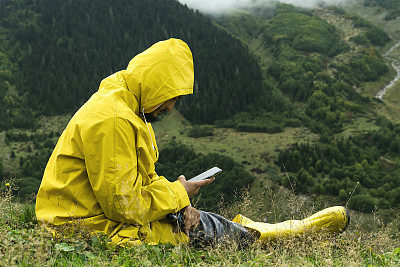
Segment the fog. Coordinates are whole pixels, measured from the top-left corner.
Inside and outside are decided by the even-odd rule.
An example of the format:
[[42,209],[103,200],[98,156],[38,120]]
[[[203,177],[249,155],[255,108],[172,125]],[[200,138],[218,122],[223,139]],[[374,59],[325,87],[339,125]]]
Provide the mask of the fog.
[[178,0],[180,3],[185,4],[189,7],[200,11],[205,13],[220,14],[230,11],[234,9],[246,7],[253,7],[263,5],[272,5],[277,2],[291,4],[302,7],[311,8],[316,6],[320,4],[333,5],[338,5],[351,2],[353,0],[277,0],[279,1],[273,0]]

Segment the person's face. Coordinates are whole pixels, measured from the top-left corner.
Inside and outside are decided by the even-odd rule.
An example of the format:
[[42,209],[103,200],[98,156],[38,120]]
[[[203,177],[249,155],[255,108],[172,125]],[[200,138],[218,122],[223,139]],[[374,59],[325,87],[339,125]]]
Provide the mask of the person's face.
[[166,101],[159,106],[154,107],[144,111],[146,120],[149,122],[153,122],[156,121],[158,115],[161,114],[167,110],[170,111],[172,111],[176,102],[180,97],[177,97]]

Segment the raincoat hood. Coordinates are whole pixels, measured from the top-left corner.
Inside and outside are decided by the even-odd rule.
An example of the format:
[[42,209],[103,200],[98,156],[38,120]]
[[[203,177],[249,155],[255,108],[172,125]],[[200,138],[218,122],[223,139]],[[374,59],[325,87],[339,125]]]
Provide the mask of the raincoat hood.
[[134,57],[130,62],[127,68],[123,73],[126,83],[127,88],[135,97],[138,102],[140,111],[149,109],[177,96],[193,94],[194,72],[192,54],[187,44],[181,40],[177,39],[168,39],[170,40],[161,41],[153,45],[143,52]]

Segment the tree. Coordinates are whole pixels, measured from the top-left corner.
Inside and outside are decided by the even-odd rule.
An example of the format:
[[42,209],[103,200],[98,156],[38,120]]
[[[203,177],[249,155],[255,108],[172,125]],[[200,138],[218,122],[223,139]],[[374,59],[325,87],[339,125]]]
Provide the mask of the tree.
[[350,199],[349,206],[352,209],[364,212],[370,213],[374,211],[379,202],[377,199],[369,195],[365,194],[360,194],[362,195],[358,195],[354,196]]
[[198,207],[207,207],[207,210],[211,210],[216,211],[222,196],[225,202],[231,202],[234,198],[235,192],[243,190],[249,187],[253,182],[255,178],[251,175],[239,164],[235,162],[229,157],[212,153],[205,155],[197,154],[187,146],[176,142],[170,142],[160,153],[159,161],[156,165],[157,172],[173,182],[180,174],[184,173],[187,178],[193,177],[207,169],[218,165],[223,171],[216,179],[211,186],[200,190],[192,202],[197,203]]
[[0,160],[0,176],[2,179],[5,175],[4,167],[3,166],[2,160]]

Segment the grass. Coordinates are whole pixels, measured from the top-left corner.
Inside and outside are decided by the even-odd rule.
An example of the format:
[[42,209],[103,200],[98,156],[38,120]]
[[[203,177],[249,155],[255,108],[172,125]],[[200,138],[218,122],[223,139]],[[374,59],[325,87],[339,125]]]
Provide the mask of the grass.
[[375,121],[370,118],[366,117],[358,117],[354,119],[353,119],[351,124],[349,124],[344,127],[342,132],[337,135],[337,137],[343,138],[347,138],[352,135],[361,134],[365,132],[377,130],[381,127],[375,125]]
[[319,137],[311,132],[306,128],[286,128],[284,132],[275,134],[259,133],[249,133],[239,132],[234,129],[224,128],[214,128],[214,135],[205,137],[195,138],[189,137],[187,133],[193,125],[186,121],[178,111],[174,110],[165,116],[153,125],[158,145],[161,150],[163,146],[172,140],[176,140],[194,149],[196,153],[200,153],[204,154],[213,153],[223,154],[229,156],[239,163],[243,163],[244,167],[249,171],[256,169],[263,169],[276,158],[279,149],[285,149],[295,142],[315,142]]
[[[351,46],[353,50],[350,50],[337,56],[332,63],[348,62],[356,52],[358,53],[365,48],[352,42],[348,42],[349,39],[358,35],[364,31],[366,31],[355,27],[354,28],[352,20],[346,17],[325,9],[317,9],[315,13],[336,27],[342,34],[347,44]],[[376,7],[373,11],[359,3],[355,5],[352,3],[346,11],[349,13],[355,13],[360,16],[383,28],[389,35],[398,40],[396,37],[398,32],[398,22],[388,22],[383,20],[382,14],[382,10],[377,11]],[[380,77],[378,81],[362,83],[362,93],[373,97],[393,79],[396,75],[396,71],[391,67],[391,63],[387,60],[387,64],[389,67],[389,72],[381,77]],[[394,42],[390,42],[384,46],[386,47],[376,47],[381,55],[383,56],[388,49],[396,43]],[[359,7],[356,9],[353,7],[355,6]],[[394,23],[395,26],[389,26]]]
[[[21,142],[15,141],[11,141],[8,145],[5,141],[6,132],[1,130],[0,135],[0,154],[3,158],[3,165],[6,171],[10,172],[11,174],[15,174],[20,167],[20,157],[25,158],[29,155],[33,155],[39,150],[35,149],[33,141],[25,141]],[[70,114],[65,115],[53,116],[44,116],[38,120],[38,125],[37,130],[33,129],[12,129],[7,132],[12,133],[24,133],[28,135],[28,136],[38,134],[47,134],[51,132],[55,133],[54,138],[53,136],[52,141],[56,142],[58,138],[57,135],[62,132],[68,123],[71,118]],[[11,152],[15,152],[15,158],[11,157]],[[31,151],[30,153],[28,147],[30,147]]]
[[[164,115],[162,119],[153,124],[158,146],[162,150],[164,146],[172,140],[176,140],[194,149],[195,152],[204,154],[215,153],[226,155],[232,158],[237,162],[243,164],[244,168],[256,177],[256,181],[250,191],[254,194],[262,193],[264,186],[270,186],[271,181],[280,181],[280,170],[274,165],[274,161],[277,159],[278,151],[286,149],[296,142],[305,142],[312,143],[319,140],[319,136],[310,132],[307,128],[303,127],[293,128],[287,127],[284,132],[274,134],[262,133],[247,133],[239,132],[234,129],[222,128],[213,128],[213,135],[204,137],[196,138],[188,136],[188,133],[193,126],[176,110]],[[11,142],[10,146],[0,145],[0,150],[2,155],[10,155],[11,151],[15,150],[16,158],[7,157],[4,166],[13,175],[12,169],[19,169],[19,158],[28,155],[26,147],[30,145],[32,149],[32,156],[35,152],[32,142]],[[43,133],[52,131],[61,133],[70,118],[70,114],[62,117],[51,117],[40,119],[40,130]],[[352,123],[346,126],[344,131],[340,136],[348,136],[355,133],[376,129],[374,121],[367,118],[361,117],[359,118],[354,118]],[[28,135],[32,133],[27,132]]]
[[[32,204],[22,204],[16,201],[4,185],[0,185],[2,193],[0,204],[0,266],[155,266],[175,266],[179,265],[192,266],[230,265],[259,266],[270,265],[293,266],[301,265],[308,266],[357,266],[361,265],[384,266],[397,266],[400,262],[400,253],[399,224],[398,219],[383,223],[389,217],[396,217],[396,212],[385,214],[365,214],[352,211],[352,224],[346,232],[334,238],[297,239],[265,246],[256,245],[244,251],[238,251],[227,248],[219,248],[195,249],[184,245],[177,247],[166,245],[150,246],[146,245],[130,248],[122,248],[108,247],[105,239],[95,237],[91,238],[74,237],[67,239],[57,239],[37,225]],[[198,138],[187,137],[187,133],[192,126],[175,110],[153,125],[155,130],[160,148],[173,138],[192,147],[198,152],[207,153],[214,152],[227,154],[239,162],[248,161],[244,166],[248,169],[259,167],[264,168],[276,155],[276,149],[284,147],[300,140],[314,141],[317,137],[303,128],[287,128],[285,132],[277,134],[243,133],[237,132],[232,129],[214,129],[214,136]],[[250,194],[246,191],[236,196],[237,202],[229,206],[221,206],[219,213],[231,219],[238,213],[259,221],[278,222],[290,219],[298,219],[306,217],[332,203],[327,203],[325,198],[298,196],[292,192],[276,186],[268,179],[268,174],[259,174]],[[345,131],[358,131],[368,129],[371,125],[367,118],[357,118],[352,126]],[[54,124],[48,123],[49,127]]]
[[[295,143],[313,143],[319,140],[319,136],[311,132],[305,127],[292,128],[286,127],[284,132],[272,134],[264,133],[249,133],[239,132],[234,129],[224,128],[214,128],[214,135],[205,137],[193,138],[187,135],[192,126],[188,121],[186,121],[178,111],[174,110],[164,115],[162,119],[153,124],[158,146],[161,150],[166,144],[172,140],[176,140],[192,148],[195,152],[204,154],[215,153],[226,155],[232,158],[237,162],[243,164],[244,168],[257,178],[249,192],[253,195],[264,193],[264,187],[274,187],[281,179],[281,175],[280,168],[274,165],[274,162],[277,158],[279,150],[285,150]],[[366,115],[365,117],[357,117],[345,126],[343,131],[336,136],[340,138],[375,130],[380,129],[376,125],[373,116]]]
[[[21,204],[14,200],[9,187],[1,184],[2,196],[0,202],[0,266],[212,266],[216,265],[231,266],[263,266],[268,265],[295,266],[397,266],[400,262],[400,254],[399,223],[398,218],[387,224],[383,224],[378,215],[368,216],[361,213],[352,212],[352,223],[348,230],[335,237],[298,238],[261,245],[256,244],[245,250],[237,250],[230,247],[196,249],[186,245],[176,246],[166,245],[141,245],[129,248],[115,247],[109,246],[105,237],[79,235],[61,238],[56,238],[38,225],[35,219],[32,204]],[[245,215],[261,221],[261,217],[282,219],[302,218],[318,210],[319,203],[305,199],[288,192],[271,191],[267,196],[252,197],[245,191],[237,197],[239,201],[230,207],[221,207],[221,214],[227,216],[240,212]],[[263,197],[268,197],[270,201],[267,207],[260,207]],[[266,209],[263,213],[258,212],[260,208]],[[81,233],[82,229],[77,229],[77,233]],[[366,229],[367,224],[370,228]]]
[[385,101],[389,103],[398,107],[400,107],[400,83],[398,83],[396,84],[388,90],[384,97]]
[[39,132],[37,133],[47,133],[52,131],[55,132],[59,132],[63,131],[66,126],[71,118],[73,116],[70,114],[65,114],[67,115],[62,115],[54,116],[50,117],[46,116],[41,117],[38,121],[39,126],[37,131]]
[[[367,94],[372,97],[375,97],[377,93],[379,93],[385,86],[391,82],[396,75],[396,71],[392,68],[390,62],[386,62],[389,68],[389,72],[385,74],[377,81],[363,84],[363,92]],[[384,97],[385,101],[386,101],[388,94],[386,93]],[[395,98],[398,99],[400,98]]]

